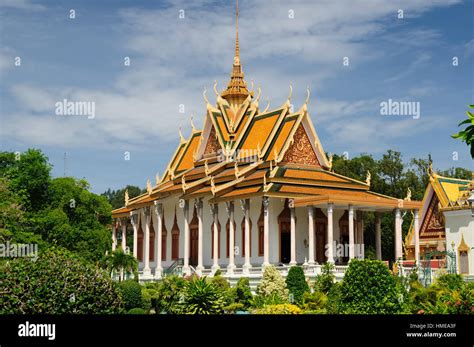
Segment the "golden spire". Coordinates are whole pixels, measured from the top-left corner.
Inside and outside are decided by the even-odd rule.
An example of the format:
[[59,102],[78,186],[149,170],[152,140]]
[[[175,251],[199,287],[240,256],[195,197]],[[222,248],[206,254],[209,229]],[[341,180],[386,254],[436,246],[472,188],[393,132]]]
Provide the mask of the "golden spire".
[[239,14],[238,5],[238,0],[236,2],[236,30],[235,53],[233,67],[230,80],[228,84],[227,89],[222,92],[222,97],[228,101],[230,105],[236,108],[244,101],[246,100],[249,95],[253,98],[253,92],[249,92],[246,84],[244,80],[244,75],[242,71],[242,67],[240,61],[240,50],[238,32],[238,18]]

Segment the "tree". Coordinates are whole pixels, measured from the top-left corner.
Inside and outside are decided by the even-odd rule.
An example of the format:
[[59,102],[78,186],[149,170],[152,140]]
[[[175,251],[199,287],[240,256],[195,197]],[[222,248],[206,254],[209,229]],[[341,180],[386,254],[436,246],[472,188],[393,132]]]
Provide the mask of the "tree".
[[[452,137],[456,139],[460,139],[461,141],[466,143],[467,146],[470,146],[470,153],[472,158],[474,159],[474,115],[471,111],[466,111],[466,112],[468,119],[467,119],[463,121],[458,124],[458,128],[466,124],[466,128],[465,129],[460,131],[459,133],[452,135]],[[468,106],[469,108],[474,109],[474,104],[472,104]]]
[[136,258],[132,255],[126,253],[120,248],[119,248],[109,254],[106,258],[106,266],[109,271],[119,271],[119,281],[124,281],[124,273],[133,273],[137,270],[138,266],[138,262]]
[[124,198],[126,189],[128,190],[129,198],[133,198],[145,192],[147,189],[141,189],[136,186],[131,186],[129,185],[124,188],[117,190],[111,190],[110,188],[105,192],[101,194],[101,195],[106,197],[114,210],[124,206],[125,204]]
[[108,227],[112,221],[111,216],[111,207],[106,198],[92,193],[88,191],[89,185],[85,180],[79,180],[69,177],[61,177],[52,180],[48,190],[49,200],[49,205],[34,217],[33,223],[35,232],[42,235],[43,239],[49,243],[57,245],[78,253],[87,260],[99,261],[111,247],[110,231]]
[[43,154],[41,150],[33,149],[29,149],[23,153],[16,153],[2,152],[0,155],[0,176],[9,178],[11,183],[11,189],[20,197],[22,204],[27,211],[39,211],[47,201],[48,194],[48,189],[50,182],[50,176],[51,166],[48,162],[48,158]]

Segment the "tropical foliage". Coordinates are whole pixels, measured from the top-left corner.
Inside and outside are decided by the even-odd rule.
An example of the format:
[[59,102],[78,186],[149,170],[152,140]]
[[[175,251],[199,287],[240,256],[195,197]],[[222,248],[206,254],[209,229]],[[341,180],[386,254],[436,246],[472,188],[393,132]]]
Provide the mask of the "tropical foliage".
[[123,305],[120,291],[107,273],[98,267],[90,264],[70,252],[60,249],[52,248],[39,254],[38,259],[24,258],[18,258],[0,262],[0,313],[31,314],[68,314],[72,313],[79,314],[120,313]]
[[[467,146],[470,146],[470,153],[472,158],[474,159],[474,115],[471,111],[466,111],[466,112],[468,119],[462,121],[457,125],[460,127],[464,125],[466,125],[465,129],[460,131],[459,133],[452,135],[453,138],[458,139],[466,143]],[[474,104],[470,104],[468,108],[474,109]]]

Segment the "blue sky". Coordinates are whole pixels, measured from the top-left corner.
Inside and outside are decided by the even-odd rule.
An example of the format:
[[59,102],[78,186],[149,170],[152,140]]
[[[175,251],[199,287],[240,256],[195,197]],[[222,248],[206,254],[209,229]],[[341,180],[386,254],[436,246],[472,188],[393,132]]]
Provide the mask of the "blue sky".
[[[182,126],[185,137],[190,131],[189,117],[193,113],[196,126],[201,127],[205,109],[202,91],[206,87],[213,102],[212,84],[217,79],[220,91],[227,85],[233,59],[234,31],[234,1],[140,1],[136,0],[72,1],[0,0],[0,132],[1,150],[22,151],[30,147],[41,148],[51,160],[54,176],[63,176],[65,151],[67,153],[66,174],[89,180],[94,191],[99,193],[109,188],[117,189],[129,184],[145,186],[147,178],[153,179],[157,171],[162,174],[178,142],[178,127]],[[325,150],[332,153],[348,152],[351,157],[365,151],[377,158],[389,149],[401,151],[405,160],[432,155],[435,168],[444,169],[455,166],[473,169],[467,146],[451,138],[470,103],[474,102],[474,60],[473,1],[449,0],[402,0],[398,1],[342,0],[258,1],[240,0],[239,30],[242,62],[247,82],[261,87],[263,108],[268,98],[271,108],[280,106],[286,100],[289,82],[293,87],[293,103],[297,109],[305,99],[307,85],[311,90],[309,112]],[[93,101],[97,114],[93,120],[82,116],[59,116],[55,114],[55,103],[65,98],[72,101]],[[409,116],[385,116],[380,114],[380,103],[389,100],[420,102],[421,114],[419,120]],[[131,66],[124,66],[124,57],[131,57]],[[15,57],[21,57],[21,66],[14,66]],[[404,19],[398,19],[398,9],[403,9]],[[343,66],[343,57],[349,57],[349,66]],[[179,113],[179,104],[185,105],[185,114]],[[69,18],[71,8],[75,10],[76,19]],[[124,152],[130,152],[130,160],[124,160]],[[458,67],[452,64],[453,57],[458,57]],[[184,19],[179,18],[180,10],[184,10]],[[453,160],[453,152],[457,152],[458,160]]]

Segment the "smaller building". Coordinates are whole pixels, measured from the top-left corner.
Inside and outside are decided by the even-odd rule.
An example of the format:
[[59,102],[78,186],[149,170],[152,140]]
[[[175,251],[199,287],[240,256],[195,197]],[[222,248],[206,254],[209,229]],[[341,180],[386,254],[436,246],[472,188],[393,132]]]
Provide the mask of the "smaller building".
[[474,276],[474,208],[468,200],[474,193],[474,173],[473,179],[463,192],[460,198],[454,202],[450,202],[448,206],[441,209],[445,220],[446,244],[448,249],[454,251],[457,260],[456,264],[458,273],[465,275]]

